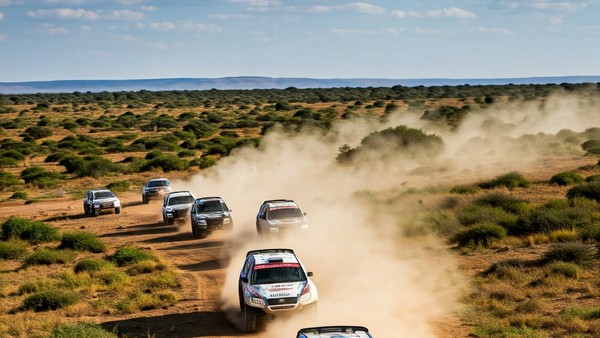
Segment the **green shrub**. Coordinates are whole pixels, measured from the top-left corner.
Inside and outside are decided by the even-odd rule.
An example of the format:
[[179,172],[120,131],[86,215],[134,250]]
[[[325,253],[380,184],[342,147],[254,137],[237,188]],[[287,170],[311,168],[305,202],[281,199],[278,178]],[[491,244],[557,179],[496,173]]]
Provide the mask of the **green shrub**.
[[585,241],[592,240],[597,242],[600,243],[600,222],[596,222],[588,225],[579,229],[579,234],[582,240]]
[[549,181],[551,184],[555,184],[561,186],[571,185],[584,182],[584,178],[581,176],[573,172],[563,172],[553,175]]
[[35,244],[39,243],[56,241],[60,239],[60,233],[58,229],[53,227],[46,223],[37,221],[33,221],[17,217],[11,216],[1,225],[2,231],[2,238],[6,240],[11,239],[21,239]]
[[48,290],[43,290],[35,293],[25,298],[23,302],[23,308],[29,310],[33,310],[37,312],[60,309],[76,303],[79,301],[77,295],[69,291],[54,289],[50,289]]
[[501,193],[489,193],[474,200],[472,204],[484,206],[498,207],[508,212],[515,214],[522,214],[527,210],[528,206],[528,202],[524,200],[517,198],[507,194]]
[[96,324],[88,323],[80,323],[76,324],[61,324],[54,328],[49,338],[118,338],[117,334],[112,332],[106,331]]
[[0,152],[0,157],[5,158],[10,158],[14,159],[18,161],[21,161],[25,159],[25,156],[20,152],[16,150],[12,149],[7,149],[9,150],[4,150]]
[[131,184],[129,180],[117,180],[119,181],[114,181],[107,184],[106,188],[110,190],[115,193],[120,193],[128,191],[130,188]]
[[108,248],[107,244],[95,235],[87,232],[75,231],[71,232],[67,232],[62,235],[61,244],[60,249],[69,249],[81,251],[88,251],[96,253],[106,252]]
[[76,263],[74,267],[74,273],[87,272],[95,272],[103,270],[107,268],[113,267],[114,265],[113,263],[103,259],[89,258],[83,258]]
[[449,192],[451,193],[458,194],[474,194],[478,192],[478,187],[469,185],[456,185],[451,188]]
[[172,291],[159,291],[161,292],[149,293],[141,293],[139,292],[131,296],[127,299],[117,304],[117,308],[124,313],[134,313],[140,311],[145,311],[154,309],[167,308],[173,305],[177,302],[177,297]]
[[59,250],[47,248],[42,248],[38,250],[25,257],[23,265],[26,267],[36,265],[41,265],[64,264],[70,262],[74,259],[75,255],[73,252],[64,250]]
[[541,264],[547,264],[554,261],[569,262],[585,267],[589,267],[594,265],[596,261],[596,249],[593,247],[580,242],[569,242],[567,243],[559,243],[555,244],[547,251],[543,255],[541,259]]
[[18,160],[12,159],[14,158],[4,157],[0,157],[0,167],[15,167],[19,165],[19,164]]
[[195,159],[191,161],[190,162],[190,166],[197,166],[201,169],[206,169],[210,167],[215,165],[217,163],[217,159],[211,156],[203,156],[203,157]]
[[24,132],[20,135],[23,137],[31,137],[36,140],[39,139],[48,137],[52,135],[52,131],[50,129],[41,127],[39,126],[33,126],[26,128]]
[[572,199],[576,197],[582,197],[590,199],[600,202],[600,182],[587,182],[576,185],[568,190],[566,195],[568,199]]
[[585,320],[589,320],[596,319],[600,318],[600,306],[595,306],[591,307],[582,307],[570,308],[563,311],[561,315],[568,317],[576,317]]
[[28,196],[27,192],[22,190],[17,190],[19,191],[15,191],[9,198],[10,199],[16,199],[27,200],[29,196]]
[[26,255],[28,250],[28,246],[25,242],[18,240],[11,240],[9,241],[0,242],[0,259],[10,259],[12,260],[19,259]]
[[43,168],[37,166],[33,166],[23,170],[21,173],[21,177],[26,183],[35,185],[40,188],[50,188],[55,187],[61,184],[65,180],[66,176],[60,173],[48,171]]
[[174,155],[167,154],[163,154],[146,162],[141,169],[143,171],[149,171],[157,169],[161,169],[165,172],[174,171],[180,171],[184,170],[188,168],[189,164],[188,162]]
[[470,226],[461,230],[454,234],[450,240],[451,243],[457,243],[460,247],[471,246],[480,246],[487,247],[496,242],[506,237],[507,232],[505,228],[496,224],[483,223]]
[[186,149],[177,153],[177,156],[181,158],[186,157],[191,157],[195,156],[195,152],[192,150]]
[[12,188],[13,187],[21,184],[21,182],[19,179],[19,177],[13,174],[7,172],[1,171],[0,172],[0,190],[4,190],[8,188]]
[[596,174],[598,175],[593,175],[589,176],[584,180],[587,182],[600,182],[600,174]]
[[508,229],[513,228],[516,226],[518,220],[517,216],[498,207],[494,207],[487,205],[472,205],[460,209],[458,213],[457,218],[462,225],[471,225],[479,223],[494,223],[502,226]]
[[117,249],[115,253],[111,256],[111,260],[115,262],[119,266],[124,266],[146,260],[158,261],[157,257],[151,253],[143,250],[128,246],[124,246]]
[[581,268],[577,264],[570,262],[556,261],[552,261],[545,266],[545,272],[546,276],[551,276],[560,275],[565,277],[574,279],[578,279],[582,272]]
[[518,187],[527,188],[531,186],[531,182],[527,179],[517,172],[511,172],[504,175],[499,176],[492,180],[479,183],[479,187],[486,189],[490,189],[500,187],[505,187],[511,190]]
[[544,233],[548,234],[553,231],[561,229],[570,229],[584,227],[593,222],[593,210],[589,209],[584,206],[578,207],[570,207],[567,201],[558,200],[548,202],[543,205],[534,208],[521,218],[519,220],[518,228],[512,229],[509,232],[514,235],[526,235],[536,233]]

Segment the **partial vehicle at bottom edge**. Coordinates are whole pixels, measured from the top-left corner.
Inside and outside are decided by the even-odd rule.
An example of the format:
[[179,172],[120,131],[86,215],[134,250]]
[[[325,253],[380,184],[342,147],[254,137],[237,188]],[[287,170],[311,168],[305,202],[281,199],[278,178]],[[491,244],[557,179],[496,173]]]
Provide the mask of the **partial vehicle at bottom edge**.
[[362,326],[342,325],[336,326],[325,326],[304,328],[299,330],[297,334],[296,338],[373,338],[369,331],[366,327]]

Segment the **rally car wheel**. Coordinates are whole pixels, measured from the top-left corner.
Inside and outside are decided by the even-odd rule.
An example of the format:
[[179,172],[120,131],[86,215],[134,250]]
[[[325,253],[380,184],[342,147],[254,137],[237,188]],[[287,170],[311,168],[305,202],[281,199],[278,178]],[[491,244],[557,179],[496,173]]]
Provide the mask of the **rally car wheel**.
[[244,305],[243,309],[244,321],[244,331],[249,333],[253,333],[256,332],[256,327],[258,314],[256,309],[245,304]]

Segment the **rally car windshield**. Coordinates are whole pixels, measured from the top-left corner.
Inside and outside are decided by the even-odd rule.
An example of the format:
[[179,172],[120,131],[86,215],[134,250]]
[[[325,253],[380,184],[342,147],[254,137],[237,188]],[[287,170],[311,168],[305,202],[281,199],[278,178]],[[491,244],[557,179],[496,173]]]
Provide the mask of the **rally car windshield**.
[[253,284],[272,284],[276,283],[297,282],[305,281],[306,279],[305,275],[303,271],[300,267],[281,267],[279,268],[267,268],[255,270],[253,272]]
[[166,181],[151,181],[146,185],[149,187],[161,187],[168,186],[168,182]]
[[197,206],[197,212],[200,213],[220,212],[224,212],[228,210],[227,209],[224,205],[224,204],[219,201],[207,201]]
[[102,199],[115,197],[115,196],[112,192],[108,191],[105,191],[101,192],[97,192],[94,194],[94,198],[97,199]]
[[171,197],[169,200],[169,205],[188,204],[190,204],[194,202],[194,198],[193,197],[188,195],[189,196],[185,196]]
[[280,208],[276,209],[270,209],[268,213],[268,219],[272,219],[295,218],[303,216],[301,211],[297,208]]

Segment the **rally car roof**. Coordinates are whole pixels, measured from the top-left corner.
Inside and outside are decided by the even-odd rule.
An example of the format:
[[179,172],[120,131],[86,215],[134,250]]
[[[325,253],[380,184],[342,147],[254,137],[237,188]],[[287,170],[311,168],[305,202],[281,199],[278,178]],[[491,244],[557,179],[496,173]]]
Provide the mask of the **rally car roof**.
[[327,338],[340,337],[371,338],[369,331],[366,327],[360,326],[324,326],[320,327],[315,327],[305,328],[298,331],[298,336],[302,334],[307,337],[314,338]]

